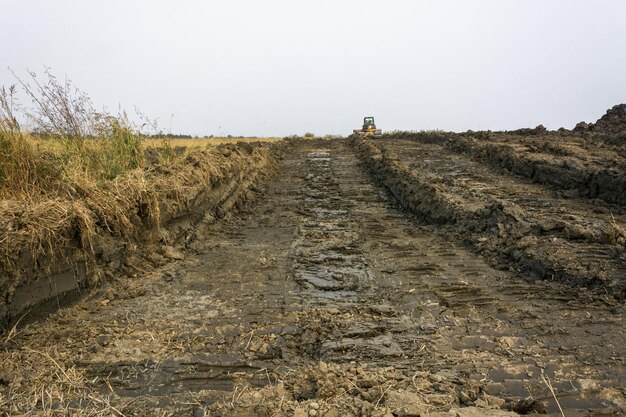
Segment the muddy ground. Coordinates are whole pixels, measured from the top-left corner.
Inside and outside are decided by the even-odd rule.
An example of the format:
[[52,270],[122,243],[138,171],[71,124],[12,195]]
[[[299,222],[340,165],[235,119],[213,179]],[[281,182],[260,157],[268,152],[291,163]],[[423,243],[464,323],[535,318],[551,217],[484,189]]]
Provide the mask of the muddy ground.
[[[384,141],[355,141],[355,146],[372,174],[386,187],[407,210],[428,222],[451,224],[448,235],[467,244],[489,259],[494,266],[511,268],[539,279],[565,281],[576,285],[598,289],[619,299],[626,297],[626,211],[623,204],[619,204],[626,194],[626,189],[621,182],[626,172],[621,166],[625,160],[615,150],[594,146],[589,150],[577,149],[575,141],[556,140],[548,147],[544,138],[491,134],[489,140],[475,140],[453,135],[433,139],[417,135],[411,138],[390,137]],[[588,187],[576,187],[583,176],[587,185],[600,182],[603,198],[587,193]],[[609,182],[597,179],[606,177],[610,168],[616,189],[607,186]],[[568,156],[564,158],[560,148],[569,148]]]
[[[626,407],[626,337],[623,302],[600,288],[577,280],[541,280],[495,252],[493,256],[467,241],[467,231],[461,221],[446,224],[403,207],[395,194],[376,176],[352,141],[299,141],[285,156],[279,173],[239,214],[218,221],[209,215],[197,225],[187,242],[171,248],[161,262],[138,259],[132,276],[121,277],[77,304],[60,310],[39,323],[21,326],[2,336],[0,358],[0,412],[7,414],[76,415],[285,416],[510,416],[533,413],[574,416],[624,416]],[[462,199],[453,201],[461,207],[473,194],[458,188],[467,177],[451,175],[454,155],[441,149],[420,148],[414,143],[383,140],[380,144],[400,153],[399,162],[434,177],[450,177],[449,188],[438,188]],[[459,171],[475,175],[471,189],[495,199],[508,199],[528,192],[528,200],[549,198],[553,190],[503,172],[492,171],[470,162],[457,163]],[[548,199],[544,205],[525,204],[515,199],[519,216],[566,222]],[[590,218],[584,202],[563,206],[575,216]],[[604,258],[607,268],[621,269],[620,258]],[[610,245],[587,236],[579,241],[589,245]],[[562,226],[550,237],[569,241]],[[485,199],[473,198],[478,214]]]

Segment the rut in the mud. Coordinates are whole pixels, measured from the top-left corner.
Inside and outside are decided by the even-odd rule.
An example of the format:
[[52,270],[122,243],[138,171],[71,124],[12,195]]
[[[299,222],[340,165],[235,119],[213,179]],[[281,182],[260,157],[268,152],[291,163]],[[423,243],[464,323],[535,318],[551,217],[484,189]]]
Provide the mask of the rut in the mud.
[[356,223],[350,213],[350,204],[343,199],[332,168],[331,156],[329,150],[307,153],[306,160],[309,171],[305,177],[305,186],[302,197],[302,203],[299,213],[305,217],[299,228],[297,238],[294,243],[293,258],[293,270],[296,282],[316,290],[312,293],[319,298],[331,298],[334,302],[341,301],[354,300],[358,293],[362,292],[372,284],[365,261],[359,247],[360,237]]
[[568,415],[618,415],[625,411],[626,339],[623,304],[558,284],[526,281],[524,275],[495,269],[433,226],[421,224],[395,207],[395,201],[373,181],[345,141],[301,141],[284,157],[281,171],[259,199],[236,218],[202,224],[178,261],[130,280],[120,281],[88,299],[10,337],[0,355],[0,410],[24,413],[58,407],[86,414],[254,416],[513,416],[531,411],[560,415],[549,385]]

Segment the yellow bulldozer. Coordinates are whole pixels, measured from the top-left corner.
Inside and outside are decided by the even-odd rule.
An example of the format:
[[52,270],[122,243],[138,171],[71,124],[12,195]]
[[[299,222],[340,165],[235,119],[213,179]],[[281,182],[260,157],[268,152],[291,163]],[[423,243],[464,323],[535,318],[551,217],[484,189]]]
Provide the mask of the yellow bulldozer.
[[374,117],[365,117],[363,121],[363,125],[361,130],[353,130],[353,134],[365,137],[382,138],[382,129],[377,129],[374,121]]

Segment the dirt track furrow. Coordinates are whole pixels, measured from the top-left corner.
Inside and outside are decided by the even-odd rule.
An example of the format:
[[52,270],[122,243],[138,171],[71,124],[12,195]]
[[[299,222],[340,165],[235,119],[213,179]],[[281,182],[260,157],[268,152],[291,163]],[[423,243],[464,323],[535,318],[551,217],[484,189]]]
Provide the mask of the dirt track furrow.
[[513,174],[519,177],[525,177],[536,183],[544,184],[566,196],[589,199],[589,203],[597,202],[600,206],[613,205],[612,211],[623,213],[623,206],[626,202],[626,176],[624,172],[626,164],[623,141],[613,146],[610,138],[602,135],[589,136],[536,133],[532,134],[521,134],[513,132],[502,132],[495,134],[488,132],[469,132],[462,134],[443,132],[421,132],[419,133],[401,133],[387,135],[392,139],[410,140],[425,144],[439,145],[448,151],[490,165],[501,173]]
[[372,283],[365,260],[359,246],[360,235],[355,221],[350,214],[350,205],[344,201],[334,175],[334,171],[331,167],[331,154],[326,150],[307,153],[306,160],[309,171],[304,178],[305,184],[299,213],[304,216],[298,231],[298,235],[293,245],[292,264],[296,282],[312,290],[313,295],[323,300],[330,298],[333,302],[355,300],[358,293],[364,292]]
[[[626,226],[626,215],[620,213],[620,208],[602,208],[588,200],[565,198],[545,187],[522,178],[503,175],[466,156],[449,152],[445,147],[434,144],[425,144],[414,141],[398,140],[384,141],[384,145],[397,154],[402,162],[406,164],[414,171],[428,174],[434,183],[441,182],[450,187],[450,192],[463,196],[471,204],[489,204],[495,199],[514,203],[520,206],[531,222],[539,224],[550,223],[544,227],[546,233],[556,236],[571,235],[565,237],[583,238],[601,243],[611,243],[609,234],[613,224],[622,227]],[[580,233],[587,232],[589,236],[574,236],[574,231],[581,228]],[[596,214],[591,218],[590,213]]]
[[579,199],[566,199],[547,188],[516,177],[502,175],[468,157],[451,152],[441,145],[410,140],[391,140],[375,142],[355,141],[357,148],[374,174],[395,196],[406,209],[428,222],[453,224],[451,233],[474,247],[497,264],[511,265],[541,279],[562,280],[589,287],[600,288],[622,299],[626,286],[626,261],[624,246],[626,222],[623,215],[611,213],[610,209]]
[[385,189],[376,184],[347,141],[297,141],[285,156],[279,173],[254,204],[246,207],[237,216],[220,221],[208,218],[194,230],[195,240],[179,250],[178,260],[154,271],[139,273],[135,279],[121,280],[7,339],[0,355],[0,409],[25,413],[57,406],[87,415],[292,416],[471,416],[511,417],[531,411],[558,416],[558,407],[547,385],[552,386],[568,416],[619,415],[626,410],[626,337],[622,304],[558,283],[528,281],[522,274],[497,269],[434,226],[408,216]]

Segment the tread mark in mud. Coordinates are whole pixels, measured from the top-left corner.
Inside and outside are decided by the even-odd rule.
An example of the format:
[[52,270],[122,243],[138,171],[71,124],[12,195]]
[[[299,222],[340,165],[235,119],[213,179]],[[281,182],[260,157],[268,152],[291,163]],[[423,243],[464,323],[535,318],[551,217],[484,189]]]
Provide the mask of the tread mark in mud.
[[302,205],[300,212],[303,216],[303,221],[299,227],[298,235],[293,245],[293,268],[296,281],[305,287],[310,288],[315,296],[324,299],[354,300],[357,296],[357,290],[362,290],[372,286],[372,281],[367,265],[359,246],[360,235],[357,226],[351,215],[349,202],[342,196],[331,165],[330,153],[326,150],[307,153],[306,162],[309,169],[305,177],[305,188],[302,192]]
[[308,305],[301,322],[303,339],[299,345],[308,347],[305,351],[308,356],[336,362],[346,362],[365,359],[387,363],[390,357],[397,358],[404,354],[403,349],[372,310],[376,310],[375,295],[376,282],[362,251],[363,238],[359,223],[354,218],[353,210],[355,202],[345,194],[338,179],[341,162],[332,158],[329,150],[323,149],[306,153],[305,161],[304,187],[301,196],[301,204],[298,211],[303,216],[291,250],[292,268],[296,281],[303,289],[302,294]]

